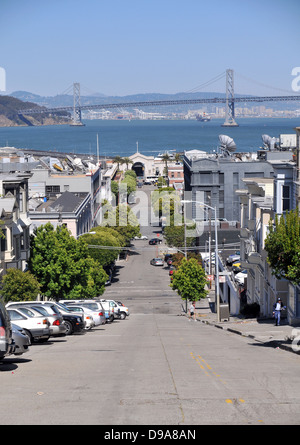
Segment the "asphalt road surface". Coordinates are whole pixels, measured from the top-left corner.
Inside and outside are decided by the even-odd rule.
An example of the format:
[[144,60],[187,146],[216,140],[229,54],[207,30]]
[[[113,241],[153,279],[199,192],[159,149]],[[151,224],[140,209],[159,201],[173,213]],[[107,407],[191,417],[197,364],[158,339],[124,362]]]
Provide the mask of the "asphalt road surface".
[[[83,334],[51,340],[45,344],[33,345],[28,353],[19,358],[7,358],[0,365],[1,394],[0,401],[1,412],[0,425],[67,425],[162,425],[166,426],[292,424],[300,424],[300,356],[284,351],[266,347],[260,343],[199,322],[190,321],[182,315],[180,298],[170,288],[167,268],[151,266],[150,261],[158,252],[156,245],[150,248],[147,241],[135,241],[136,251],[125,261],[118,264],[119,268],[114,283],[105,291],[105,297],[123,301],[130,309],[131,315],[125,320],[120,320]],[[157,228],[143,228],[144,233],[156,235]]]

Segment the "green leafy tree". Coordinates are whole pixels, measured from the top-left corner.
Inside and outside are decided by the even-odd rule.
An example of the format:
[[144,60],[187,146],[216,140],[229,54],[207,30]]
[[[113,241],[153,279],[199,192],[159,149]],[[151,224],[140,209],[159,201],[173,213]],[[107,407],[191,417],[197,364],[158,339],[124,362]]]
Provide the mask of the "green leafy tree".
[[[90,234],[83,235],[82,237],[89,246],[94,246],[89,248],[89,255],[97,261],[100,265],[104,267],[108,265],[118,258],[121,249],[113,249],[113,247],[123,247],[125,244],[125,240],[123,236],[117,231],[111,228],[99,226],[92,230],[96,232],[94,235]],[[108,246],[108,249],[104,248]]]
[[111,192],[115,195],[116,199],[118,198],[119,188],[119,186],[117,182],[115,181],[111,181]]
[[140,235],[140,227],[136,216],[127,204],[122,204],[115,207],[109,206],[107,204],[107,212],[105,213],[103,221],[101,225],[102,227],[105,226],[113,228],[116,231],[122,236],[126,246],[130,245],[130,241],[136,236]]
[[19,301],[36,300],[39,293],[41,287],[34,275],[29,272],[24,272],[18,269],[12,268],[7,270],[7,274],[3,276],[2,281],[2,296],[5,302],[14,301]]
[[167,182],[163,176],[159,176],[158,181],[157,179],[157,184],[158,188],[165,187],[167,184]]
[[129,175],[125,175],[125,178],[122,180],[119,188],[121,193],[125,190],[127,194],[127,196],[131,194],[132,192],[136,191],[136,179]]
[[279,279],[284,278],[296,285],[300,283],[300,221],[298,208],[280,216],[276,215],[274,225],[270,221],[269,228],[269,233],[266,238],[265,243],[265,249],[268,254],[268,262],[272,269],[272,273]]
[[125,177],[128,176],[130,176],[136,180],[137,176],[134,170],[129,170],[125,171]]
[[[172,265],[177,269],[180,265],[184,257],[186,256],[182,253],[179,252],[172,255]],[[189,260],[193,258],[197,260],[198,264],[200,264],[202,267],[202,259],[201,254],[198,254],[194,252],[187,252],[187,259]]]
[[183,300],[197,301],[203,298],[205,298],[208,292],[205,288],[207,282],[205,272],[202,267],[197,260],[198,259],[193,258],[189,260],[183,258],[177,270],[173,274],[173,280],[170,286],[171,286],[173,290],[177,290],[179,294]]
[[66,227],[60,226],[55,229],[49,222],[47,224],[36,229],[31,238],[31,248],[30,257],[28,265],[30,270],[38,280],[41,286],[41,292],[46,296],[54,299],[83,298],[101,295],[104,291],[104,287],[107,276],[104,271],[94,259],[90,257],[86,243],[81,237],[77,240],[72,236]]
[[195,224],[191,226],[189,226],[186,230],[186,235],[188,235],[188,236],[185,236],[185,227],[184,225],[180,226],[176,226],[168,225],[164,228],[164,235],[166,242],[169,247],[173,247],[182,248],[186,245],[187,249],[188,248],[193,246],[195,242],[195,237],[193,236],[189,236],[189,233],[190,232],[196,228]]

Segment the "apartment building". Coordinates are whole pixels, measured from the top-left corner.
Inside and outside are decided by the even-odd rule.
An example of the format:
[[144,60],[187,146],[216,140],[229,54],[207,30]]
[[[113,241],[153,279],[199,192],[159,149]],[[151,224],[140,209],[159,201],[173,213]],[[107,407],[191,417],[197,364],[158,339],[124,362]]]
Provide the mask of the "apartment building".
[[27,263],[29,256],[29,230],[31,222],[28,216],[28,181],[32,175],[31,170],[37,166],[37,162],[30,158],[19,156],[12,152],[11,154],[7,153],[0,155],[0,218],[1,222],[0,253],[0,275],[3,276],[8,268],[17,268],[23,271],[26,269]]

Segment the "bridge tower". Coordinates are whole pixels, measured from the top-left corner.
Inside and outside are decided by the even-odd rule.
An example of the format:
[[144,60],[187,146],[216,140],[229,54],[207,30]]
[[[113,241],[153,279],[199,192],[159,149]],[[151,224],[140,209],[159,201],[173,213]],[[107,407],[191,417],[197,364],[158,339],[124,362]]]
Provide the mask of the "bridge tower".
[[74,83],[73,84],[73,120],[71,124],[71,126],[84,126],[81,119],[81,109],[80,90],[80,83],[76,82]]
[[226,127],[234,127],[238,126],[238,125],[235,120],[234,101],[234,71],[231,69],[227,69],[226,72],[226,96],[225,117],[225,121],[223,125],[221,126]]

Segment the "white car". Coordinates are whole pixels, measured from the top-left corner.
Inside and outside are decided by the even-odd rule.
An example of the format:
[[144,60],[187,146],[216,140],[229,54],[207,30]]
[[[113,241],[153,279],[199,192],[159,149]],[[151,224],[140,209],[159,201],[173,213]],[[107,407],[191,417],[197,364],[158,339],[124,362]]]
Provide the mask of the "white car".
[[94,326],[98,326],[102,324],[103,324],[102,321],[101,316],[99,312],[99,310],[91,309],[82,304],[71,304],[73,303],[67,304],[65,303],[68,308],[73,311],[83,312],[85,317],[89,317],[92,318]]
[[11,322],[20,327],[23,328],[26,333],[29,337],[32,343],[35,341],[47,341],[50,336],[50,331],[49,326],[50,324],[47,318],[43,316],[36,316],[32,311],[32,316],[26,315],[16,308],[8,307],[7,309]]
[[100,301],[98,301],[90,299],[85,299],[87,300],[60,300],[59,303],[61,303],[65,305],[70,308],[74,305],[77,306],[83,307],[91,310],[92,311],[92,315],[97,326],[98,318],[100,319],[100,323],[101,325],[106,323],[107,318],[108,318],[109,318],[109,314],[107,312],[107,317],[106,316],[105,310],[103,306]]
[[129,309],[121,303],[117,302],[114,300],[108,300],[110,303],[114,308],[114,313],[118,314],[120,315],[116,315],[117,317],[121,319],[125,319],[128,315],[129,317]]
[[145,235],[141,235],[140,237],[136,236],[133,238],[136,240],[148,240],[148,237]]
[[247,278],[247,270],[245,269],[235,275],[235,279],[238,283],[243,285],[245,282],[245,278]]

